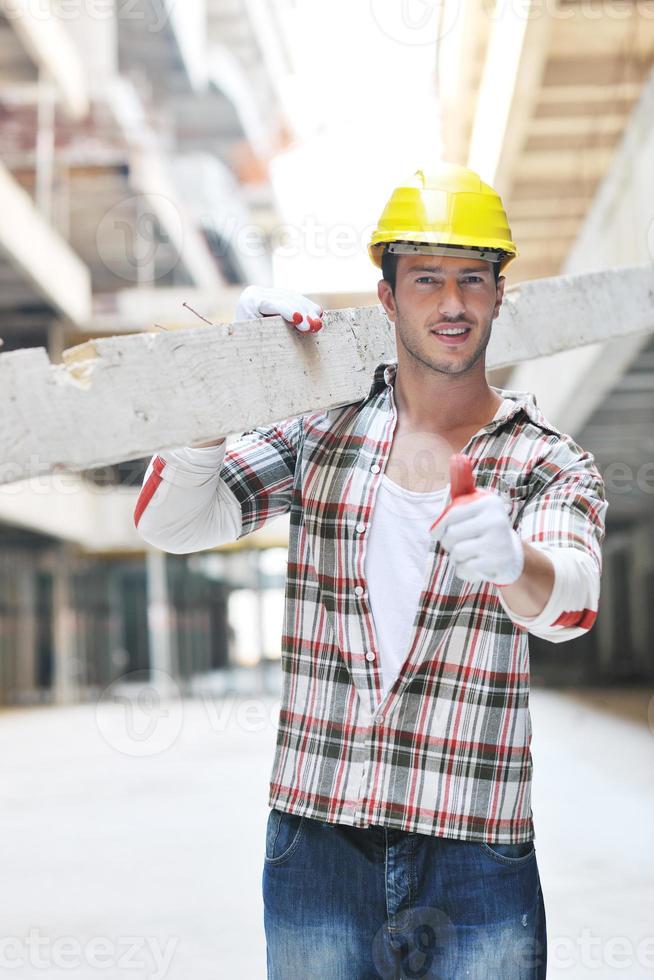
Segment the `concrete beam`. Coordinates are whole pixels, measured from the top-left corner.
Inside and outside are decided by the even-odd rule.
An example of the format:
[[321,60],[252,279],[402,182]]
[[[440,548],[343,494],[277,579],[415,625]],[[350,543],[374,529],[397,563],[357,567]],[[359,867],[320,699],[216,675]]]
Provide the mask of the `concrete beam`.
[[84,549],[102,551],[113,550],[138,553],[143,552],[143,543],[133,527],[133,511],[139,489],[120,487],[101,487],[90,483],[75,473],[58,473],[0,486],[0,521],[8,525],[22,527],[68,542]]
[[578,233],[582,218],[576,217],[544,214],[541,209],[541,217],[530,220],[520,219],[515,221],[512,215],[511,226],[512,234],[515,241],[520,243],[520,251],[522,255],[522,243],[531,240],[562,243],[566,239],[575,239]]
[[445,0],[441,5],[441,22],[439,26],[438,55],[438,88],[442,122],[443,156],[450,161],[465,164],[468,155],[471,124],[470,113],[466,108],[474,106],[478,84],[490,32],[491,18],[483,3],[478,0]]
[[550,13],[542,11],[534,0],[521,5],[505,4],[494,15],[482,79],[479,88],[468,159],[468,166],[477,171],[503,195],[507,195],[510,190],[515,163],[522,147],[537,100],[549,48],[553,17]]
[[187,270],[198,288],[217,291],[222,288],[223,282],[205,239],[197,228],[166,171],[162,159],[152,153],[139,152],[133,154],[131,160],[130,186],[145,197],[159,223],[180,256],[181,262]]
[[528,203],[539,202],[539,211],[542,215],[544,208],[548,211],[553,207],[561,208],[570,202],[577,206],[577,202],[581,200],[588,200],[589,207],[592,202],[599,180],[589,179],[578,169],[574,176],[558,176],[555,180],[541,174],[537,179],[531,178],[524,181],[520,175],[516,175],[509,202],[509,217],[512,213],[512,207],[517,203]]
[[248,141],[254,152],[262,158],[267,158],[272,152],[272,141],[271,122],[262,116],[252,84],[237,57],[225,45],[215,44],[210,47],[208,54],[208,78],[225,96],[232,104]]
[[601,85],[604,79],[621,78],[643,84],[646,80],[651,64],[651,50],[645,55],[636,52],[625,58],[625,52],[617,42],[612,54],[608,58],[604,52],[592,52],[578,51],[571,56],[560,57],[554,47],[551,56],[548,60],[543,81],[543,86],[585,86],[597,83]]
[[[563,268],[568,273],[578,273],[624,263],[652,262],[654,258],[654,186],[650,177],[654,170],[654,72],[644,89],[614,156],[613,163],[601,185],[576,241]],[[641,350],[648,338],[641,336],[633,336],[611,343],[602,343],[523,365],[514,370],[509,386],[535,391],[546,415],[560,428],[573,433],[578,433]],[[619,322],[623,315],[617,309],[616,317]],[[609,312],[601,312],[602,317],[610,316]]]
[[[380,306],[327,312],[320,334],[301,335],[279,317],[164,333],[149,333],[100,339],[63,352],[64,364],[52,366],[43,348],[0,353],[0,484],[63,469],[77,470],[145,456],[165,447],[186,445],[315,410],[340,406],[366,397],[375,365],[396,356],[394,332]],[[489,370],[618,336],[625,338],[654,331],[654,268],[649,266],[524,283],[508,290],[487,352]]]
[[35,5],[29,0],[0,0],[0,11],[10,24],[28,56],[38,68],[43,69],[53,82],[59,94],[64,111],[72,118],[81,118],[87,113],[89,106],[89,82],[79,52],[64,26],[49,5],[49,1]]
[[527,239],[520,242],[520,255],[515,263],[515,271],[511,265],[508,270],[508,275],[512,281],[521,281],[530,278],[524,271],[526,266],[532,268],[537,276],[541,274],[540,270],[548,268],[553,265],[557,265],[557,274],[561,271],[565,257],[574,242],[574,237],[546,239],[537,240]]
[[47,222],[35,207],[27,193],[19,185],[0,161],[0,252],[15,271],[28,282],[41,299],[74,324],[87,322],[91,309],[91,287],[89,270],[69,246]]
[[550,216],[557,213],[563,218],[578,217],[583,219],[592,203],[592,198],[586,197],[560,199],[542,198],[537,197],[532,199],[511,200],[509,209],[510,213],[510,221],[512,229],[515,222],[519,220],[535,219],[540,221],[545,215]]
[[590,118],[596,123],[604,117],[616,114],[627,118],[631,113],[638,99],[642,86],[641,82],[615,86],[600,83],[590,87],[584,85],[568,86],[546,86],[541,89],[534,112],[534,119],[559,118],[579,119],[584,126]]
[[541,255],[535,252],[533,258],[518,258],[507,271],[507,278],[510,283],[528,280],[535,281],[544,278],[550,278],[558,275],[562,263],[561,258],[550,257],[544,261]]
[[[91,483],[75,473],[58,473],[0,486],[0,521],[9,526],[21,527],[56,538],[78,547],[86,554],[96,557],[119,554],[123,556],[140,555],[146,551],[146,545],[134,527],[133,514],[140,488],[140,479],[135,486],[102,487]],[[253,547],[264,549],[284,546],[288,540],[288,515],[284,515],[240,541],[221,546],[220,550],[241,550]]]
[[[292,72],[292,60],[281,21],[281,11],[278,5],[269,3],[268,0],[244,0],[238,4],[235,13],[240,20],[245,12],[245,22],[251,32],[252,41],[258,49],[268,77],[278,103],[284,106],[287,95],[286,86],[288,77]],[[210,4],[209,15],[209,28],[214,42],[222,41],[224,36],[222,19]],[[286,121],[291,128],[295,126],[294,113]],[[219,12],[229,17],[229,12],[222,3]]]
[[[570,4],[559,8],[555,14],[553,27],[552,48],[558,58],[572,58],[582,62],[585,58],[602,56],[609,58],[628,52],[629,58],[652,57],[652,30],[654,22],[651,2],[640,3],[631,1],[627,4],[618,4],[609,9],[606,5],[598,3],[593,7],[591,3]],[[616,77],[607,72],[606,78]]]
[[208,81],[207,74],[207,43],[206,36],[207,14],[206,0],[195,0],[181,4],[173,0],[158,0],[161,8],[160,14],[172,37],[180,60],[186,71],[190,84],[195,91],[200,91],[206,87]]
[[531,150],[520,154],[519,172],[520,180],[543,181],[561,180],[566,182],[582,180],[586,182],[603,178],[611,165],[614,155],[614,147],[595,147],[590,137],[585,148],[554,148],[550,150]]
[[582,102],[591,102],[600,104],[606,102],[613,104],[621,100],[638,100],[642,87],[640,82],[628,81],[614,81],[606,76],[598,84],[559,85],[551,84],[541,89],[538,98],[540,105],[550,104],[573,105]]
[[[132,151],[130,158],[130,194],[141,195],[163,229],[180,257],[181,262],[197,288],[218,291],[222,288],[223,283],[206,241],[193,220],[173,181],[163,156],[143,146]],[[124,79],[118,78],[105,88],[105,99],[116,121],[121,128],[129,145],[133,144],[135,131],[140,133],[144,145],[150,128],[142,103],[132,84]]]
[[624,113],[613,113],[594,115],[585,112],[578,115],[559,115],[538,116],[531,119],[528,128],[528,137],[585,136],[591,146],[593,140],[600,136],[608,134],[614,136],[623,132],[628,115]]

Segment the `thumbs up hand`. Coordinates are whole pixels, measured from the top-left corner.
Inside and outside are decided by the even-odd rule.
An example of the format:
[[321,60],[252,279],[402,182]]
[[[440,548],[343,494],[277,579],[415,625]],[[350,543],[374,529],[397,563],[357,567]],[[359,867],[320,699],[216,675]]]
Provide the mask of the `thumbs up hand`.
[[512,527],[502,499],[498,494],[474,487],[471,459],[460,454],[454,454],[450,463],[450,481],[452,501],[430,528],[430,532],[450,554],[457,577],[464,579],[488,581],[498,585],[509,585],[521,577],[524,566],[524,552],[520,536]]

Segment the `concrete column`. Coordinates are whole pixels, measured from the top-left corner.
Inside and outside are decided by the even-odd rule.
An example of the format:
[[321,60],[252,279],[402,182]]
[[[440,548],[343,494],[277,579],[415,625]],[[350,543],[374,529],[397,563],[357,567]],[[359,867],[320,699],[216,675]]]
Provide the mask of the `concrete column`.
[[115,0],[103,0],[102,4],[76,4],[74,14],[64,18],[65,28],[82,65],[87,78],[92,79],[92,87],[118,76],[118,16]]
[[172,687],[178,676],[178,670],[175,643],[172,628],[172,623],[166,567],[166,553],[154,548],[148,548],[146,555],[146,573],[147,611],[150,669],[155,686]]
[[630,535],[629,546],[631,560],[630,567],[630,586],[632,617],[631,633],[634,650],[634,656],[639,668],[647,675],[652,669],[651,624],[652,620],[651,609],[652,598],[650,584],[654,567],[654,525],[648,524],[639,526],[636,532]]
[[34,693],[36,686],[36,645],[37,641],[35,564],[25,557],[16,563],[15,572],[18,578],[18,592],[19,614],[16,650],[16,672],[15,676],[16,700],[20,703],[28,703],[34,700]]
[[79,697],[79,688],[78,665],[75,632],[75,618],[73,605],[71,576],[72,556],[70,549],[64,545],[57,552],[53,575],[52,603],[53,629],[53,674],[52,693],[53,701],[58,704],[74,703]]
[[107,579],[107,586],[110,611],[109,618],[109,661],[102,668],[102,683],[110,683],[116,675],[124,673],[129,662],[129,658],[125,642],[125,624],[123,616],[122,600],[119,577],[116,573],[116,568],[112,567]]
[[35,202],[42,215],[50,221],[52,215],[54,176],[55,144],[55,92],[49,77],[42,67],[39,78],[36,147],[36,185]]

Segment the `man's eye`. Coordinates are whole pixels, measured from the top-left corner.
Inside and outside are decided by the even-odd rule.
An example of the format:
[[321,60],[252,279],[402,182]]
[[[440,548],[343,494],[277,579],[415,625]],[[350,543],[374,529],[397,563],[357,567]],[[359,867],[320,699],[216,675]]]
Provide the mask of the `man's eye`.
[[[484,281],[483,277],[475,275],[468,275],[463,278],[462,282],[479,283],[483,283]],[[415,279],[416,283],[432,283],[436,281],[434,276],[422,276]]]

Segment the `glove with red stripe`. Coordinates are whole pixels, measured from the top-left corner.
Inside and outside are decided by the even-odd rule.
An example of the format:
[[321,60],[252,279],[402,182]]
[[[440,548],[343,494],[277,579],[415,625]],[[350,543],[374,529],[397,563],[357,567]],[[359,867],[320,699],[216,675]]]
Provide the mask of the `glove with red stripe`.
[[283,289],[250,285],[244,289],[239,298],[235,313],[235,321],[244,321],[271,315],[280,315],[299,331],[316,333],[323,327],[322,318],[323,312],[322,307],[301,294]]
[[520,578],[524,567],[524,554],[520,536],[512,527],[504,502],[497,493],[475,488],[471,460],[462,454],[454,454],[450,462],[451,503],[431,526],[430,532],[450,554],[457,577],[464,579],[488,581],[498,585],[508,585]]

